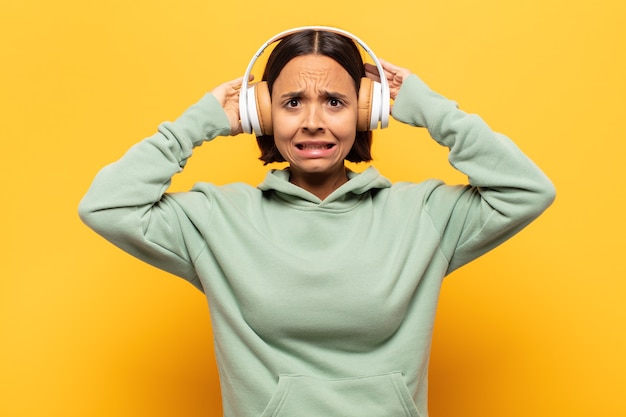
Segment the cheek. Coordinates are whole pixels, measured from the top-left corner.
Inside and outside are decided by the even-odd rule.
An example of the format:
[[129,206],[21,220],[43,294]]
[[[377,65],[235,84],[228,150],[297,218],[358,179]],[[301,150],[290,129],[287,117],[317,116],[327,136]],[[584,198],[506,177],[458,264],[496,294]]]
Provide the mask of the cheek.
[[346,135],[354,137],[356,133],[357,129],[357,118],[356,114],[347,117],[343,117],[341,120],[337,120],[337,123],[335,124],[335,128],[337,131],[342,133],[342,135]]
[[328,127],[332,132],[334,136],[343,141],[348,141],[346,142],[354,141],[357,132],[356,127],[357,119],[356,114],[354,116],[350,115],[343,115],[343,117],[338,118],[331,123]]
[[289,141],[297,132],[300,126],[296,118],[290,117],[281,117],[280,112],[273,112],[272,117],[273,133],[275,141],[278,147],[282,143]]

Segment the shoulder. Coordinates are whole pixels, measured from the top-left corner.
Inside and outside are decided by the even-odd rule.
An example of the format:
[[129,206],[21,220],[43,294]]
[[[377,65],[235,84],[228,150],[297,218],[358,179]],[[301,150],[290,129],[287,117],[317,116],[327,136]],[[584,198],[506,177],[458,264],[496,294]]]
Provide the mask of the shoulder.
[[188,194],[191,195],[197,195],[202,198],[245,199],[254,198],[262,196],[262,192],[258,188],[243,182],[237,182],[220,185],[213,184],[213,183],[200,182],[195,184]]
[[205,182],[200,182],[195,184],[189,191],[181,192],[175,192],[166,194],[167,198],[171,199],[184,208],[206,208],[215,205],[231,204],[236,205],[249,201],[262,199],[262,192],[255,187],[242,182],[232,183],[221,185]]
[[388,194],[393,197],[398,198],[421,199],[428,199],[433,193],[438,194],[445,194],[449,192],[451,187],[447,185],[442,181],[437,179],[428,179],[420,182],[416,182],[402,181],[393,183],[391,187],[388,190]]
[[379,197],[387,201],[388,204],[396,205],[401,208],[404,207],[415,207],[420,206],[428,212],[438,215],[445,215],[455,206],[469,194],[472,194],[472,187],[468,185],[449,185],[438,179],[430,179],[419,182],[407,182],[405,181],[393,183],[391,187],[380,192]]

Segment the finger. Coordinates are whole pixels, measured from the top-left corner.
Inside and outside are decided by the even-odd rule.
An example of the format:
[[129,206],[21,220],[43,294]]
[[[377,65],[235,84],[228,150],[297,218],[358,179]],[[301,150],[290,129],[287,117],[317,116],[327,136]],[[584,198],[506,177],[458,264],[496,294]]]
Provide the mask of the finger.
[[380,61],[382,66],[385,72],[386,78],[391,82],[395,82],[402,83],[403,79],[411,72],[409,70],[392,64],[388,62],[381,59]]
[[[243,76],[242,76],[233,80],[228,83],[229,87],[235,90],[240,90],[243,84]],[[251,74],[250,74],[248,78],[248,82],[249,82],[253,81],[255,75]]]
[[384,71],[390,73],[398,72],[401,68],[388,62],[383,59],[379,59],[379,60]]
[[[366,74],[369,75],[375,76],[380,78],[380,72],[378,66],[369,63],[365,63],[365,66]],[[387,68],[383,65],[382,64],[382,60],[379,60],[383,69],[386,78],[389,78],[389,75],[393,73],[393,69],[392,69],[388,67]]]

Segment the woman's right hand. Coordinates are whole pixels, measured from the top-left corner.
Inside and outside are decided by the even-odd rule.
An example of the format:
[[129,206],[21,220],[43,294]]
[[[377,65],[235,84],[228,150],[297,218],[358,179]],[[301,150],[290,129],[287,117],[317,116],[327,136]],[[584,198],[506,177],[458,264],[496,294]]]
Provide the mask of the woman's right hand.
[[[234,80],[226,82],[214,88],[211,92],[221,105],[225,112],[229,121],[231,129],[231,136],[237,135],[243,132],[240,120],[239,105],[239,95],[243,80],[243,76]],[[249,81],[252,81],[253,77],[251,74]]]

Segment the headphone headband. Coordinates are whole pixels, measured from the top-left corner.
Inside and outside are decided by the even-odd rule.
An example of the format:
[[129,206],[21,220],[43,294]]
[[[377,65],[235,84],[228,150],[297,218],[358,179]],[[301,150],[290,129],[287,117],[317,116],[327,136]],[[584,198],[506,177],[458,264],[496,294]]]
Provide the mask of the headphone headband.
[[367,52],[375,64],[380,75],[381,94],[380,107],[380,114],[375,115],[380,122],[380,128],[386,128],[389,124],[390,96],[388,83],[381,63],[371,49],[360,39],[356,36],[344,30],[333,27],[325,26],[303,26],[283,31],[279,33],[268,40],[259,48],[250,61],[245,72],[240,93],[239,104],[242,126],[245,133],[251,133],[252,129],[248,112],[249,77],[255,63],[268,46],[292,34],[308,30],[323,31],[339,34],[351,39],[359,45]]

